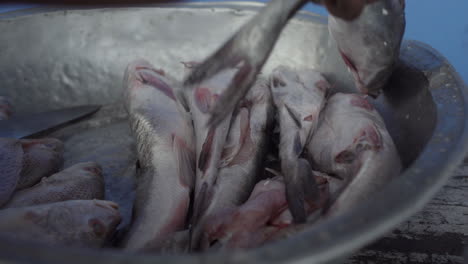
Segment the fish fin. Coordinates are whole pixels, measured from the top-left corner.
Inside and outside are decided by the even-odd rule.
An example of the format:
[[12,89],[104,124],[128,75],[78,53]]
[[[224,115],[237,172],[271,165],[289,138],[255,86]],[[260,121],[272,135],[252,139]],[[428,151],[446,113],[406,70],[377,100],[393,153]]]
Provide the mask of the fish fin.
[[183,90],[179,88],[177,88],[174,93],[178,103],[183,109],[186,113],[189,113],[191,110],[185,93],[183,93]]
[[212,127],[209,131],[202,146],[199,157],[198,162],[198,169],[204,173],[207,170],[210,159],[211,160],[213,144],[215,135],[216,133],[216,128]]
[[191,226],[189,234],[190,238],[190,245],[189,249],[190,251],[197,250],[199,246],[201,235],[197,232],[193,232],[197,230],[198,230],[199,227],[197,226],[199,222],[199,218],[203,215],[203,212],[206,206],[205,207],[207,196],[208,189],[208,185],[205,181],[202,185],[199,192],[195,195],[194,201],[193,212],[191,222]]
[[237,115],[231,119],[231,125],[230,125],[228,134],[226,138],[226,144],[223,149],[221,156],[219,167],[222,168],[228,166],[238,152],[241,147],[241,138],[240,134],[239,137],[235,138],[236,134],[234,133],[241,130],[241,128],[240,115]]
[[238,144],[231,144],[229,145],[224,147],[222,153],[220,161],[219,168],[222,168],[227,167],[234,158],[236,153],[238,152],[239,146]]
[[245,143],[247,136],[249,136],[249,129],[250,123],[249,116],[249,112],[247,108],[243,108],[239,111],[240,121],[240,133],[239,144],[242,145]]
[[314,176],[311,168],[308,162],[304,159],[299,159],[297,162],[293,171],[293,177],[287,177],[290,178],[286,180],[286,194],[289,207],[295,223],[304,223],[307,219],[305,207],[305,202],[315,199],[318,197],[319,190]]
[[243,163],[251,158],[249,151],[245,151],[245,148],[250,146],[247,146],[247,144],[252,144],[246,140],[250,135],[250,128],[249,111],[245,108],[241,108],[236,118],[240,120],[239,127],[231,127],[229,131],[233,131],[235,128],[240,130],[239,136],[237,140],[237,143],[232,146],[228,147],[223,150],[223,154],[221,164],[224,166],[230,166]]
[[213,96],[211,92],[208,88],[202,87],[197,87],[194,92],[194,96],[196,105],[201,112],[204,113],[208,113],[210,110],[211,106],[213,103]]
[[304,145],[301,141],[301,139],[299,131],[297,131],[295,136],[294,138],[293,149],[295,157],[299,157],[303,151]]
[[165,75],[160,72],[153,70],[142,69],[138,72],[144,84],[150,85],[151,86],[157,89],[167,96],[173,100],[176,100],[172,87],[165,81],[161,78]]
[[186,141],[176,135],[173,135],[173,153],[175,153],[176,162],[178,169],[179,179],[182,185],[193,189],[195,178],[195,160],[194,153],[187,144]]
[[301,118],[299,116],[292,108],[285,103],[284,106],[287,111],[287,112],[290,116],[298,128],[302,128]]

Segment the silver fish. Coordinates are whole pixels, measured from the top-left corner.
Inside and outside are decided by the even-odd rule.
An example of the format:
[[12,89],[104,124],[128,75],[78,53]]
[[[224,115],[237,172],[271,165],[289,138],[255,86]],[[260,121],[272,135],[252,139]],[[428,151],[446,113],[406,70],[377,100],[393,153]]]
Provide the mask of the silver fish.
[[74,200],[69,201],[39,205],[27,207],[5,209],[0,211],[0,234],[18,239],[31,241],[53,245],[95,248],[102,247],[106,240],[114,230],[120,220],[120,216],[118,210],[118,205],[112,202],[97,200]]
[[158,70],[145,60],[137,60],[129,65],[126,70],[124,82],[125,90],[125,103],[132,131],[137,143],[138,166],[139,171],[134,209],[134,221],[123,242],[123,246],[129,251],[158,250],[167,238],[186,227],[187,216],[190,202],[190,195],[194,185],[195,163],[195,149],[192,122],[190,114],[184,111],[176,99],[173,80],[168,77],[162,70]]
[[361,14],[357,19],[350,21],[343,20],[337,17],[329,16],[329,21],[328,26],[331,35],[336,42],[340,53],[345,63],[353,74],[356,86],[361,92],[372,96],[377,97],[386,83],[392,73],[399,56],[400,47],[405,28],[405,0],[374,0],[365,6]]
[[317,184],[314,181],[311,170],[307,170],[308,173],[299,171],[297,162],[303,151],[317,127],[319,115],[326,102],[326,98],[331,86],[321,74],[311,69],[306,69],[294,70],[288,67],[280,66],[273,71],[270,84],[274,102],[278,112],[278,119],[280,130],[279,155],[282,173],[285,177],[287,198],[290,209],[297,223],[302,223],[306,221],[306,215],[304,206],[305,200],[313,200],[317,198],[318,192]]
[[0,120],[7,120],[11,116],[13,111],[12,106],[10,102],[6,97],[2,96],[0,96]]
[[24,154],[22,146],[19,140],[7,138],[0,138],[0,182],[1,180],[0,189],[0,207],[6,203],[10,198],[14,191],[21,173],[23,161],[23,156]]
[[383,120],[377,111],[366,99],[364,95],[338,93],[331,97],[321,115],[321,121],[308,147],[308,152],[311,163],[315,165],[318,170],[339,176],[344,179],[343,190],[329,210],[328,215],[337,214],[349,210],[358,203],[366,199],[386,185],[390,180],[399,174],[402,168],[399,156],[392,139],[387,130]]
[[[187,90],[185,94],[187,104],[192,114],[195,135],[197,159],[196,174],[193,208],[192,225],[195,226],[202,216],[214,194],[214,185],[218,177],[221,157],[227,138],[231,121],[232,111],[230,111],[224,120],[217,126],[207,126],[210,110],[218,100],[219,96],[226,88],[230,79],[236,74],[236,69],[233,68],[219,73],[207,80],[199,84],[192,90]],[[198,63],[194,62],[185,64],[188,68],[192,67]]]
[[63,164],[63,143],[59,140],[50,138],[40,139],[20,139],[22,140],[4,138],[0,138],[0,176],[3,183],[0,189],[0,207],[8,201],[15,190],[20,190],[31,186],[38,182],[42,177],[49,176],[59,170]]
[[[198,222],[193,228],[192,240],[191,244],[193,248],[197,247],[199,241],[208,242],[203,236],[206,221],[214,214],[220,210],[237,207],[247,200],[263,167],[266,152],[268,143],[268,134],[272,128],[273,114],[273,108],[270,91],[266,80],[260,79],[249,92],[246,97],[241,103],[238,110],[234,114],[233,119],[220,161],[220,170],[213,188],[213,194],[209,197],[207,209],[203,213]],[[210,244],[202,243],[200,247],[205,250]]]
[[22,207],[70,200],[79,200],[104,199],[104,181],[102,177],[102,172],[100,167],[97,163],[91,162],[77,164],[68,168],[49,177],[45,177],[37,184],[30,188],[24,189],[14,193],[10,201],[6,204],[4,208]]
[[63,157],[64,145],[60,140],[52,138],[43,138],[41,139],[21,139],[20,141],[24,151],[21,175],[16,186],[16,190],[21,190],[32,186],[38,182],[43,178],[51,175],[57,172],[62,168],[64,161]]

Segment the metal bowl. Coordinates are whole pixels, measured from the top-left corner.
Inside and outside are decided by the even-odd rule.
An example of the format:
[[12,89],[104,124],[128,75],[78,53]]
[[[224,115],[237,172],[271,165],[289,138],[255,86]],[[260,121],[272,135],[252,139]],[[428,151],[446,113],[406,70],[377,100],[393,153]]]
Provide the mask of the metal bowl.
[[[467,88],[451,65],[437,51],[418,41],[404,41],[401,50],[401,61],[383,94],[374,104],[382,114],[406,167],[403,173],[372,198],[347,214],[314,225],[292,238],[274,243],[258,249],[246,251],[173,256],[139,255],[126,253],[112,249],[92,250],[54,247],[0,237],[0,258],[5,260],[56,263],[220,263],[323,263],[336,262],[379,237],[422,208],[446,181],[451,171],[463,158],[468,143],[465,125],[467,118]],[[17,112],[24,113],[83,104],[118,104],[122,90],[121,83],[125,65],[136,57],[143,57],[182,80],[183,65],[179,62],[201,60],[213,51],[263,5],[256,3],[223,3],[176,4],[103,8],[39,8],[0,14],[0,66],[0,94],[11,98]],[[277,65],[282,64],[294,67],[312,67],[324,73],[337,90],[354,91],[354,86],[350,76],[336,51],[335,43],[329,38],[325,17],[302,11],[287,26],[263,70],[267,74]],[[115,129],[109,126],[126,120],[124,113],[120,119],[110,119],[97,125],[67,130],[70,134],[86,131],[95,131],[94,135],[108,136],[100,129],[106,125],[107,132],[114,131],[113,139],[125,138],[125,128]],[[107,198],[116,194],[112,186],[106,192]],[[106,143],[118,145],[114,140]]]

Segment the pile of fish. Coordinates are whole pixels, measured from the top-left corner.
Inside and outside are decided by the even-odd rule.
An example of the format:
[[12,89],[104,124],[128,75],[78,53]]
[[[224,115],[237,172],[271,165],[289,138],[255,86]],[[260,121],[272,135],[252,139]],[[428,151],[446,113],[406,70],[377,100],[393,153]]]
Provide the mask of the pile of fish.
[[[217,126],[207,126],[210,111],[238,69],[223,71],[189,90],[183,89],[182,84],[162,70],[141,59],[129,64],[125,74],[125,102],[133,135],[136,139],[138,162],[138,179],[133,222],[120,244],[126,250],[172,253],[218,249],[253,248],[290,235],[320,219],[345,212],[369,197],[401,172],[401,164],[397,151],[381,117],[364,95],[354,94],[332,93],[331,86],[322,74],[312,69],[296,69],[280,66],[269,76],[258,76],[257,81],[232,112]],[[189,70],[197,64],[184,63]]]
[[[136,193],[131,221],[122,229],[116,230],[124,222],[121,209],[117,203],[103,200],[105,186],[100,165],[94,162],[83,162],[62,170],[64,146],[62,142],[54,138],[31,139],[0,139],[0,163],[2,182],[0,189],[0,234],[49,244],[96,248],[112,244],[116,247],[135,252],[153,252],[170,254],[210,250],[254,248],[292,235],[322,219],[348,211],[377,191],[401,172],[401,163],[391,138],[380,115],[364,95],[333,93],[331,85],[322,74],[312,69],[294,69],[279,65],[269,76],[259,75],[254,85],[236,107],[218,126],[207,126],[210,111],[238,69],[226,70],[190,89],[183,89],[181,82],[141,58],[128,65],[124,79],[124,103],[132,133],[136,143],[137,163],[130,175],[136,175]],[[188,72],[198,64],[185,63]]]
[[[382,118],[365,95],[335,93],[326,78],[314,69],[279,66],[267,77],[251,69],[255,54],[239,65],[233,61],[225,65],[197,79],[177,80],[168,73],[140,58],[127,66],[124,79],[124,104],[136,146],[137,161],[128,175],[136,175],[135,196],[131,222],[123,219],[122,210],[117,203],[104,200],[105,185],[100,165],[94,162],[79,163],[63,170],[64,143],[54,138],[20,139],[0,138],[0,234],[49,244],[96,248],[106,246],[111,239],[113,246],[132,252],[180,253],[213,250],[254,248],[276,240],[286,238],[323,219],[347,212],[382,188],[403,169],[399,156]],[[371,2],[358,19],[351,21],[330,17],[329,27],[344,61],[352,73],[357,87],[363,93],[376,97],[390,75],[396,62],[404,27],[404,0],[380,0]],[[6,98],[0,97],[0,120],[10,118],[13,108]],[[205,64],[184,63],[188,75],[195,76]],[[221,52],[229,52],[227,59],[238,59],[236,46],[229,46]],[[126,228],[117,230],[123,222]]]
[[5,138],[0,138],[0,172],[2,179],[2,183],[0,187],[0,233],[11,237],[30,240],[53,245],[62,245],[99,248],[109,239],[120,221],[120,216],[117,204],[107,201],[99,200],[104,198],[104,183],[99,165],[93,162],[79,163],[61,171],[63,163],[63,142],[52,138],[18,140]]

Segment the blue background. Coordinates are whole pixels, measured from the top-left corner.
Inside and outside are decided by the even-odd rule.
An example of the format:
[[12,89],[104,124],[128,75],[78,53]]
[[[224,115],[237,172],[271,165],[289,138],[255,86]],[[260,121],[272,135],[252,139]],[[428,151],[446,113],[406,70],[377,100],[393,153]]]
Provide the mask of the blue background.
[[[467,84],[468,82],[468,0],[406,0],[406,7],[407,26],[404,38],[418,40],[429,44],[443,54],[458,71]],[[18,4],[12,3],[0,3],[0,12],[10,11],[29,7],[38,6],[30,4]],[[309,3],[304,9],[324,15],[328,14],[324,8]],[[188,0],[182,2],[202,2],[207,0]],[[267,2],[267,0],[262,0],[259,2]]]

